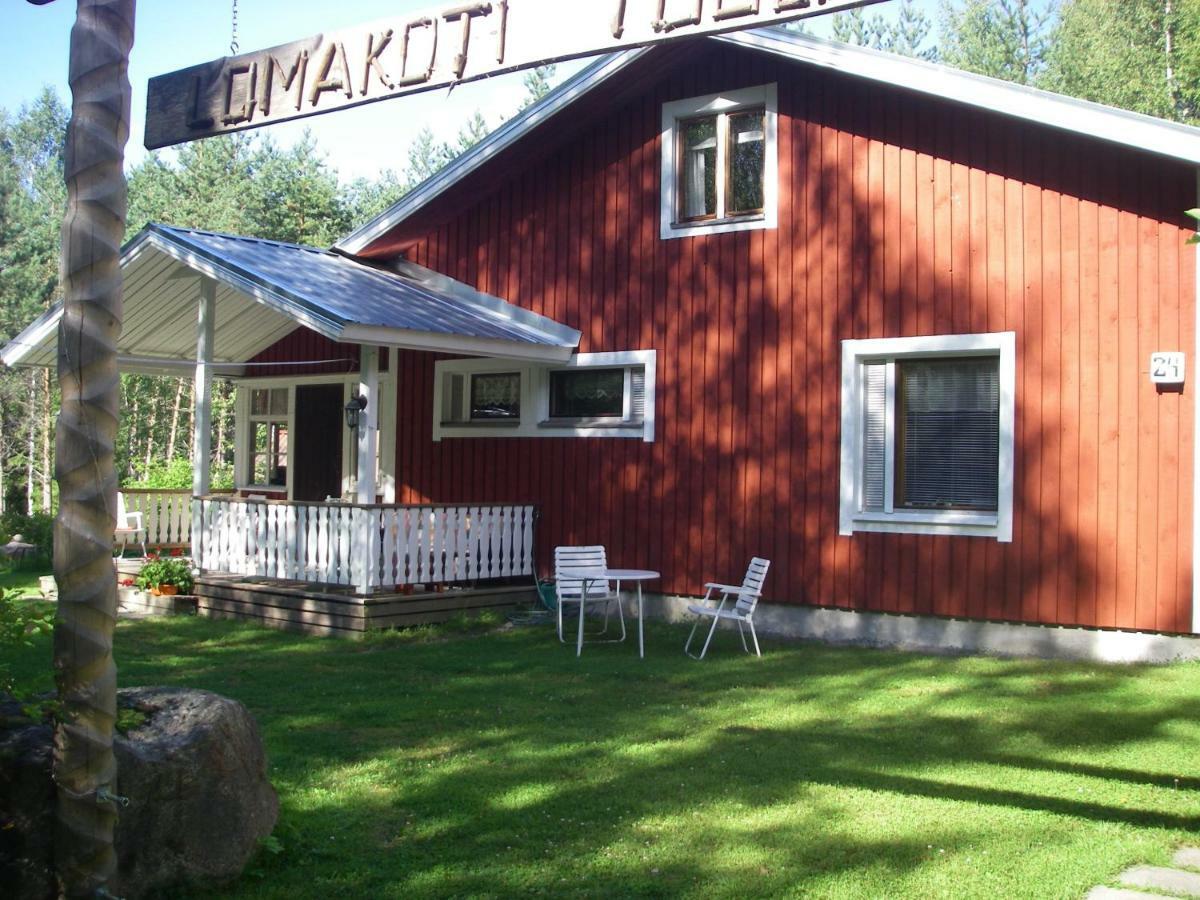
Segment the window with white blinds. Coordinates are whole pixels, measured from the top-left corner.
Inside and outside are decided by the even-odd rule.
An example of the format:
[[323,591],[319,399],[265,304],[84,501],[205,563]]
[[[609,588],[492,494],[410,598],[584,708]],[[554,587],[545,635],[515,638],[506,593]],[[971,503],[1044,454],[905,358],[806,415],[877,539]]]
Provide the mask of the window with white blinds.
[[840,532],[847,535],[859,530],[992,536],[1001,541],[1011,540],[1015,348],[1015,335],[1008,333],[843,341],[842,471]]
[[897,364],[897,505],[917,509],[956,509],[996,510],[998,495],[999,411],[998,357],[961,359],[904,361]]

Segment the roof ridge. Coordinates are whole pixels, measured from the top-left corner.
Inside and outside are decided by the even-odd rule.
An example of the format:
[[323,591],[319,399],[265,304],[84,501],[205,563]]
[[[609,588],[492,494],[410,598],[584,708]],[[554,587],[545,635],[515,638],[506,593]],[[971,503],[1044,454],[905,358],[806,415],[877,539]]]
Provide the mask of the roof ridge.
[[159,222],[149,222],[146,227],[156,230],[166,230],[179,233],[189,233],[233,240],[266,244],[282,247],[324,254],[341,255],[334,253],[331,249],[311,246],[292,242],[249,235],[242,235],[207,229],[173,225]]

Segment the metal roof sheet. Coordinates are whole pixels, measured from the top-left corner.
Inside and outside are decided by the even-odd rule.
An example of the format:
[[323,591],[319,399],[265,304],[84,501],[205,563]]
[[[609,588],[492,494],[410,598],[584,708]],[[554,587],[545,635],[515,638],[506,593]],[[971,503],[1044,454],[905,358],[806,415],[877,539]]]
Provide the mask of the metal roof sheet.
[[[143,229],[123,250],[121,265],[125,281],[123,329],[118,349],[129,369],[162,370],[192,361],[196,345],[196,279],[183,276],[208,276],[217,282],[215,359],[218,363],[243,363],[301,324],[336,341],[506,358],[564,360],[578,344],[580,332],[412,263],[403,263],[392,272],[332,252],[288,243],[152,224]],[[61,307],[57,305],[32,323],[0,352],[6,365],[51,365]]]

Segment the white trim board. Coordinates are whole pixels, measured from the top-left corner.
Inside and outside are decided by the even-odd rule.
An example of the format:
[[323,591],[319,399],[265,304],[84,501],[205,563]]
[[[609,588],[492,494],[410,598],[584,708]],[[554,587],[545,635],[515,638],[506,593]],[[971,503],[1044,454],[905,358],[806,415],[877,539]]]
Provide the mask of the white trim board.
[[[1193,633],[1200,633],[1200,392],[1193,385],[1190,389],[1194,396],[1193,447],[1193,474],[1192,523],[1193,533],[1191,566],[1192,570],[1192,606],[1191,629]],[[1194,321],[1196,340],[1196,354],[1194,358],[1193,369],[1196,363],[1200,363],[1200,243],[1195,248],[1195,260]],[[1196,170],[1197,184],[1197,205],[1200,206],[1200,167]]]
[[[840,486],[839,491],[839,534],[847,536],[859,531],[990,537],[1002,542],[1012,542],[1013,514],[1015,424],[1015,331],[958,335],[939,335],[842,341]],[[865,510],[862,495],[863,449],[863,363],[870,361],[887,361],[889,391],[887,441],[889,460],[884,473],[890,477],[892,439],[892,362],[897,359],[971,355],[999,357],[999,436],[997,512],[991,513],[944,510],[892,510],[890,482],[886,488],[884,511]]]
[[[664,103],[661,112],[660,170],[661,178],[660,203],[660,238],[664,240],[751,230],[775,229],[778,221],[778,84],[772,83],[760,86],[728,91]],[[757,215],[729,216],[710,221],[677,223],[679,175],[678,124],[684,119],[717,114],[726,114],[760,106],[764,108],[764,133],[763,212]],[[719,205],[723,206],[726,193],[726,167],[718,167],[716,192]],[[726,144],[726,133],[718,129],[718,146]],[[718,161],[723,157],[719,150]]]
[[[657,350],[636,350],[576,354],[564,363],[514,365],[501,359],[457,359],[436,361],[434,365],[434,384],[432,400],[433,442],[456,438],[614,438],[637,439],[650,443],[655,441],[656,377]],[[641,367],[644,373],[642,418],[619,423],[598,425],[544,424],[549,412],[549,371],[585,367],[627,368]],[[443,421],[446,376],[451,374],[468,375],[483,373],[516,373],[520,375],[521,392],[519,421],[476,423]],[[630,379],[626,378],[626,400],[628,405]]]

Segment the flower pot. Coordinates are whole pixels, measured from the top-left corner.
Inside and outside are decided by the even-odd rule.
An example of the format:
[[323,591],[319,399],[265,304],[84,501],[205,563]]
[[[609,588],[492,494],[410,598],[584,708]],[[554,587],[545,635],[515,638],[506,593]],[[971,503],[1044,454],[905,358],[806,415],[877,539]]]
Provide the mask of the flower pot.
[[156,596],[172,596],[178,594],[178,587],[175,585],[162,584],[158,586],[151,588],[151,593]]

